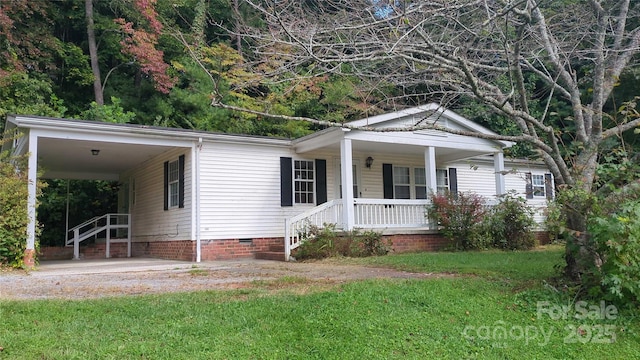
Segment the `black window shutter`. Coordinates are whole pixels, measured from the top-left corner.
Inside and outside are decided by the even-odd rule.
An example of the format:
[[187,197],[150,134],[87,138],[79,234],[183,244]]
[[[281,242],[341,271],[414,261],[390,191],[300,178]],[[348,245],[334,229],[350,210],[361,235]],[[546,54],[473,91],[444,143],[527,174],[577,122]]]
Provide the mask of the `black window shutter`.
[[545,191],[546,197],[549,201],[553,199],[553,183],[552,176],[549,172],[544,175],[545,179]]
[[179,177],[178,185],[179,189],[179,208],[184,208],[185,192],[185,185],[184,187],[185,179],[185,155],[181,155],[178,159]]
[[316,191],[317,189],[316,199],[317,205],[323,204],[323,203],[327,202],[327,189],[326,164],[326,160],[322,159],[315,159],[316,183]]
[[384,199],[394,199],[393,174],[393,168],[392,164],[382,164],[383,170],[383,193]]
[[169,162],[167,161],[165,162],[164,163],[164,210],[168,210],[168,202],[169,198],[168,187],[168,172],[169,174],[168,168]]
[[532,174],[530,172],[526,172],[528,173],[525,173],[526,185],[525,192],[527,200],[528,199],[533,199],[534,196],[533,193]]
[[292,162],[292,158],[288,157],[281,157],[280,160],[281,189],[281,206],[293,206],[293,195]]
[[455,196],[453,197],[457,197],[458,190],[457,175],[457,169],[455,168],[450,168],[448,169],[449,181],[449,191]]

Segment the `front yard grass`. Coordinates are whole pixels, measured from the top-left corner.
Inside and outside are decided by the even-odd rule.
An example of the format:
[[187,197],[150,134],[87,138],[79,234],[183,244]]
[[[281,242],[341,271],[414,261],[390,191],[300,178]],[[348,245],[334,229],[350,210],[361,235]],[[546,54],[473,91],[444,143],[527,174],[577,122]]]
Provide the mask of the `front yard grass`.
[[372,280],[352,282],[329,287],[325,284],[303,294],[286,291],[286,285],[314,287],[302,278],[284,278],[271,284],[263,282],[254,283],[250,289],[115,298],[79,301],[3,301],[0,307],[0,358],[15,359],[401,359],[445,358],[458,359],[588,359],[638,359],[640,325],[633,310],[622,309],[615,319],[576,319],[572,316],[555,320],[546,313],[538,316],[537,301],[547,301],[546,309],[557,310],[554,306],[567,305],[571,299],[563,292],[544,285],[544,281],[554,274],[553,266],[560,263],[562,249],[552,247],[544,250],[528,252],[424,253],[342,261],[352,261],[391,266],[413,271],[458,273],[467,275],[426,278],[422,280]]
[[512,252],[498,250],[454,252],[414,253],[396,254],[389,256],[385,256],[362,258],[339,258],[327,260],[356,264],[384,266],[406,271],[429,273],[448,273],[478,275],[484,278],[510,281],[546,280],[558,274],[559,269],[563,263],[564,247],[559,245],[547,245],[533,250]]

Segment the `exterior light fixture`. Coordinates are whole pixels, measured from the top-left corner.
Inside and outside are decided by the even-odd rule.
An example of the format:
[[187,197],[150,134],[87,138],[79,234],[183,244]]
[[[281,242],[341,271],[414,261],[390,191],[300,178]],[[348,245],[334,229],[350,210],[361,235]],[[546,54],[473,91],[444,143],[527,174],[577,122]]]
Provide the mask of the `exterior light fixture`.
[[100,152],[100,150],[98,149],[93,149],[92,148],[91,153],[94,156],[98,156]]
[[371,156],[370,156],[366,158],[365,163],[365,164],[367,168],[371,168],[372,165],[374,160]]

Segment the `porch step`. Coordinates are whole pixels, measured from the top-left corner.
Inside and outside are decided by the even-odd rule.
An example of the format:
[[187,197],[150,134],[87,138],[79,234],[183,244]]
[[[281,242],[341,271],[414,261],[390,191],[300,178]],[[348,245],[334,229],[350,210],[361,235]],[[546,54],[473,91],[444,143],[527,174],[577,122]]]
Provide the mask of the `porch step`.
[[271,260],[278,261],[285,261],[285,256],[284,252],[266,251],[262,252],[256,252],[255,255],[255,259]]
[[281,244],[273,245],[273,244],[269,246],[269,250],[267,251],[274,252],[280,252],[284,253],[285,250],[284,245],[285,244]]
[[275,245],[270,245],[268,251],[255,252],[255,258],[260,259],[280,261],[285,261],[285,253],[284,244],[279,244]]

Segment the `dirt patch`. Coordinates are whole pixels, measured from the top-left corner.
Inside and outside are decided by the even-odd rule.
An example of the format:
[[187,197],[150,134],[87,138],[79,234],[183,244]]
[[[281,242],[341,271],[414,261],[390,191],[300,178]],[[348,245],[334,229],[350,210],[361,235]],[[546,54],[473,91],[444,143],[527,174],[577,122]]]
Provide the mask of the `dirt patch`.
[[291,263],[268,261],[240,261],[221,264],[216,262],[201,263],[196,266],[157,270],[77,274],[8,272],[0,273],[0,299],[24,300],[43,299],[82,299],[118,296],[180,292],[234,289],[249,287],[259,287],[275,291],[290,288],[299,291],[309,288],[311,283],[316,287],[330,287],[343,282],[356,280],[380,278],[425,278],[451,275],[414,273],[384,268],[318,262],[302,263]]

